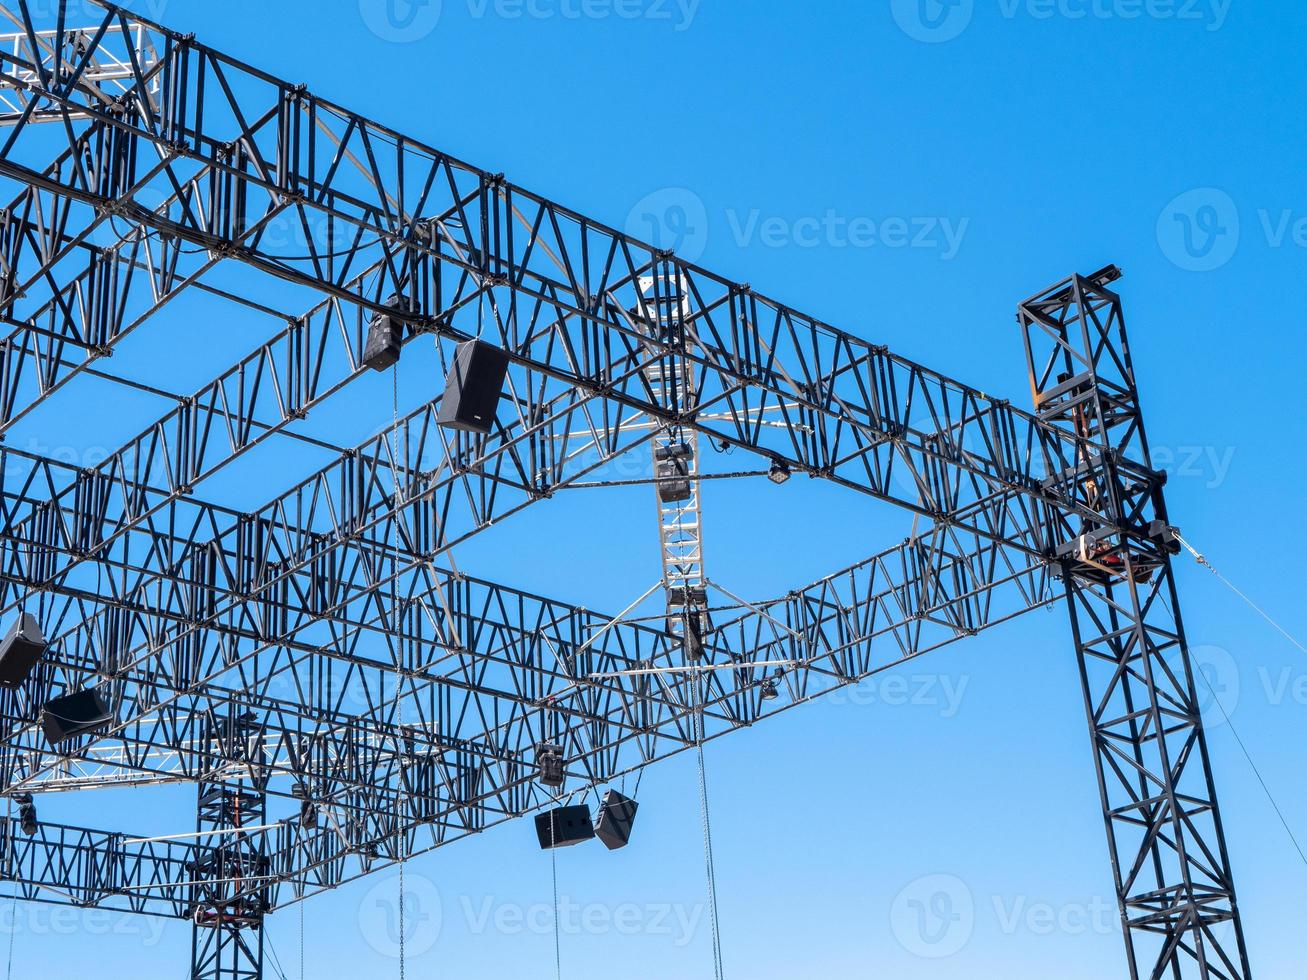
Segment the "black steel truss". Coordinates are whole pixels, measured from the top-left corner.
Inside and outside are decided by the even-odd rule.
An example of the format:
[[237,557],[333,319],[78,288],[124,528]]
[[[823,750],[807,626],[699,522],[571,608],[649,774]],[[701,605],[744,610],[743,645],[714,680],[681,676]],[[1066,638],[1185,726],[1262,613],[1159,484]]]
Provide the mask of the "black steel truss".
[[[704,641],[711,660],[740,666],[704,675],[707,734],[715,737],[1049,601],[1054,566],[1073,610],[1134,976],[1248,976],[1169,564],[1152,521],[1166,516],[1138,417],[1129,367],[1110,272],[1061,284],[1020,307],[1022,322],[1058,339],[1055,357],[1090,365],[1063,373],[1038,340],[1029,345],[1037,411],[1033,415],[642,243],[173,32],[106,4],[97,24],[37,23],[23,0],[9,14],[21,30],[0,51],[0,175],[20,188],[0,217],[0,316],[13,330],[0,347],[0,433],[12,430],[79,374],[133,386],[103,366],[118,342],[188,289],[278,319],[275,336],[194,393],[163,392],[176,406],[102,463],[84,469],[1,446],[0,615],[37,611],[54,650],[24,690],[0,693],[2,774],[7,793],[180,780],[216,788],[251,779],[270,809],[289,798],[317,814],[240,836],[269,874],[227,901],[282,904],[551,802],[534,782],[533,748],[545,739],[565,745],[573,784],[595,786],[690,745],[690,675],[620,673],[682,662],[677,636],[452,572],[438,562],[453,545],[579,480],[673,424],[901,506],[930,519],[925,533],[824,581],[716,622]],[[334,447],[311,430],[313,411],[366,373],[361,358],[369,320],[386,311],[405,321],[404,344],[448,345],[477,335],[505,349],[512,363],[496,430],[478,439],[439,427],[433,400],[360,446]],[[43,826],[34,840],[8,829],[8,874],[25,896],[193,916],[202,846]],[[266,443],[288,437],[315,444],[336,458],[253,513],[202,500],[204,481]],[[49,696],[97,685],[112,703],[114,726],[55,753],[37,736],[34,713]],[[235,266],[290,288],[289,311],[227,287],[220,275]],[[783,703],[761,698],[759,660],[793,659]],[[1107,304],[1112,328],[1071,338]],[[1155,626],[1160,595],[1176,618]],[[197,934],[196,963],[216,962]],[[1233,946],[1213,928],[1234,921]],[[240,946],[239,929],[213,935]]]
[[[254,834],[266,824],[266,774],[255,769],[197,783],[197,858],[189,867],[191,877],[189,915],[194,925],[192,932],[192,980],[261,980],[263,966],[263,918],[271,906],[270,861],[261,848],[262,840]],[[238,714],[209,719],[206,740],[227,745],[258,734],[251,718]]]
[[[1065,536],[1058,552],[1078,654],[1132,977],[1190,976],[1244,978],[1250,974],[1189,654],[1181,621],[1170,555],[1180,547],[1169,535],[1163,492],[1164,475],[1152,469],[1119,297],[1107,287],[1117,273],[1112,268],[1092,277],[1075,276],[1020,304],[1018,315],[1026,341],[1034,401],[1044,419],[1086,438],[1079,474],[1082,501],[1102,513],[1101,519],[1080,521],[1074,536]],[[1053,512],[1051,522],[1064,527],[1065,516]]]

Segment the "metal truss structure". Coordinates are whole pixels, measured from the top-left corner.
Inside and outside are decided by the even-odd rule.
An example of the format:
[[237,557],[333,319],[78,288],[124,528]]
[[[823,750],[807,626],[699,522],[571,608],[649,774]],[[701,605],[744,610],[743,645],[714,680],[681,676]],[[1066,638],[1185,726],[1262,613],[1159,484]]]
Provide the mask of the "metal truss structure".
[[[1132,978],[1247,978],[1250,974],[1175,589],[1161,474],[1151,466],[1112,268],[1063,281],[1019,306],[1035,402],[1029,413],[627,236],[175,32],[104,3],[88,24],[17,3],[1,8],[15,28],[0,41],[0,179],[12,188],[0,220],[0,433],[11,433],[76,381],[147,391],[172,406],[136,437],[91,467],[1,444],[0,617],[35,614],[51,646],[24,686],[0,692],[0,775],[6,795],[192,782],[199,793],[197,833],[151,837],[41,823],[31,834],[6,823],[0,876],[20,898],[184,918],[195,924],[193,977],[259,977],[262,917],[317,892],[554,802],[536,780],[535,747],[562,745],[570,786],[594,787],[694,745],[697,705],[713,738],[1064,597],[1079,659]],[[701,625],[703,672],[681,671],[689,646],[675,619],[636,622],[463,574],[449,550],[633,452],[646,454],[684,433],[905,508],[924,520],[908,540],[784,597],[740,606]],[[441,351],[474,336],[503,348],[511,362],[494,430],[482,437],[441,427],[438,398],[386,422],[379,436],[339,446],[312,422],[331,399],[364,376],[363,343],[377,313],[404,321],[403,349]],[[180,295],[268,320],[270,337],[195,391],[170,392],[105,366],[138,327],[159,332]],[[291,442],[325,453],[326,464],[255,508],[221,503],[218,474]],[[52,747],[37,723],[50,698],[93,686],[111,708],[111,725]],[[692,548],[663,515],[665,585],[703,585],[696,461]],[[780,698],[763,697],[768,662],[787,661]]]

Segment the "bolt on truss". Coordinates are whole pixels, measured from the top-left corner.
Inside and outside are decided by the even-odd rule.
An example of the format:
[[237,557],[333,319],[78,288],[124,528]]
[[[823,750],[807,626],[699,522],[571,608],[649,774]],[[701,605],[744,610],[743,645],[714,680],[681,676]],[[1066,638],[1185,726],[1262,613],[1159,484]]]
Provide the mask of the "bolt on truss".
[[[1170,565],[1162,481],[1149,462],[1111,269],[1062,282],[1020,306],[1036,405],[1026,412],[612,229],[163,27],[104,3],[93,23],[67,24],[62,3],[46,23],[19,0],[0,48],[0,179],[14,186],[0,226],[0,434],[13,432],[86,379],[166,400],[168,410],[100,462],[84,468],[0,444],[0,617],[33,611],[52,644],[45,660],[20,690],[0,692],[0,779],[7,794],[188,782],[200,787],[202,836],[168,841],[44,824],[30,837],[7,825],[4,876],[22,897],[189,918],[196,923],[195,970],[259,975],[258,922],[274,909],[553,802],[534,780],[537,745],[562,745],[573,785],[597,786],[694,745],[692,683],[701,683],[705,734],[715,738],[1066,595],[1082,672],[1133,978],[1245,978],[1249,973]],[[927,520],[923,532],[831,577],[701,622],[702,678],[684,674],[684,619],[635,624],[454,570],[450,548],[564,491],[622,455],[690,446],[689,498],[659,507],[668,598],[703,586],[699,438],[897,505]],[[322,409],[364,384],[366,335],[375,314],[397,318],[403,357],[478,337],[505,350],[511,362],[495,425],[487,436],[452,431],[439,424],[440,397],[409,411],[385,434],[342,446],[312,428]],[[184,296],[267,319],[271,336],[203,385],[180,393],[105,367],[130,333],[157,329]],[[223,504],[214,477],[291,440],[327,455],[318,469],[254,507]],[[41,704],[94,686],[108,702],[112,724],[54,748],[38,732]],[[783,699],[762,696],[775,661],[786,662]],[[262,282],[276,298],[253,299],[233,270]],[[237,834],[227,802],[250,799]]]

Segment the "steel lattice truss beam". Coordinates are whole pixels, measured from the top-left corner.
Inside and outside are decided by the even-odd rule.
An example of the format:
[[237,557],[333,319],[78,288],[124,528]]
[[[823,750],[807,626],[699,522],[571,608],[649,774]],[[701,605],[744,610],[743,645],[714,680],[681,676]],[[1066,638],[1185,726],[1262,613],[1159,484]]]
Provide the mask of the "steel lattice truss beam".
[[[177,757],[196,766],[188,777],[249,772],[314,777],[313,795],[328,814],[321,827],[308,831],[292,820],[266,833],[274,878],[310,892],[339,884],[394,858],[403,839],[412,854],[554,801],[538,786],[528,750],[545,738],[562,741],[568,749],[569,773],[585,785],[597,785],[692,745],[691,708],[695,696],[684,674],[635,675],[579,683],[587,674],[679,664],[679,652],[663,633],[619,621],[582,652],[571,654],[611,620],[599,615],[467,580],[460,587],[479,594],[475,618],[487,629],[510,609],[522,615],[517,632],[532,638],[510,653],[469,658],[480,673],[476,698],[461,692],[459,670],[433,679],[414,675],[404,698],[406,725],[396,725],[387,685],[395,670],[390,663],[351,663],[351,681],[384,689],[379,712],[350,715],[263,696],[227,700],[216,690],[204,713],[194,711]],[[1047,572],[1038,565],[1009,565],[998,548],[967,555],[956,553],[957,540],[917,539],[720,625],[713,640],[721,654],[744,648],[737,670],[714,671],[705,689],[708,737],[726,734],[1048,602]],[[457,719],[490,702],[500,679],[530,694],[518,716],[456,729]],[[760,699],[754,662],[781,658],[800,662],[787,676],[788,699],[775,703]],[[234,704],[246,713],[255,735],[210,739],[207,734]],[[433,757],[435,777],[422,790],[410,773]],[[287,671],[322,669],[307,656]],[[153,898],[167,903],[175,897],[161,887]],[[168,758],[156,772],[180,773]],[[525,700],[518,694],[501,698],[506,705]]]
[[[36,610],[53,650],[24,689],[0,693],[0,770],[8,793],[156,782],[256,783],[269,799],[308,796],[321,817],[314,826],[292,818],[249,834],[250,853],[267,856],[269,903],[282,904],[552,802],[534,780],[533,749],[543,740],[565,745],[572,783],[594,787],[692,744],[690,706],[702,700],[709,737],[746,727],[781,707],[760,697],[761,660],[789,659],[787,708],[1067,594],[1074,615],[1134,976],[1248,976],[1204,744],[1179,623],[1156,625],[1156,596],[1176,605],[1169,564],[1147,522],[1166,518],[1139,421],[1132,374],[1099,369],[1125,342],[1068,340],[1086,289],[1111,306],[1110,275],[1073,280],[1022,306],[1022,323],[1053,329],[1055,357],[1030,343],[1037,413],[1021,410],[622,234],[182,36],[108,5],[96,24],[39,24],[22,0],[7,13],[18,29],[0,45],[0,176],[18,187],[0,218],[0,316],[12,329],[0,350],[0,433],[12,431],[79,375],[132,386],[103,365],[123,339],[186,291],[277,318],[274,336],[194,392],[162,392],[175,406],[97,466],[81,468],[0,446],[0,615]],[[619,673],[682,663],[678,636],[455,572],[442,558],[454,545],[592,474],[672,425],[922,514],[928,530],[850,569],[712,624],[706,655],[736,667],[703,675]],[[368,322],[385,311],[404,319],[406,350],[480,337],[504,348],[512,361],[495,431],[476,438],[437,425],[438,398],[357,446],[333,446],[311,428],[317,409],[361,378]],[[210,848],[51,827],[29,840],[9,827],[6,873],[26,896],[174,915],[193,912],[194,879]],[[205,499],[213,475],[286,437],[316,445],[333,459],[254,511]],[[114,726],[53,752],[33,723],[50,696],[97,685],[112,704]],[[1113,546],[1120,568],[1103,581],[1074,548],[1086,533]],[[221,277],[236,268],[292,295],[266,304]],[[1057,357],[1085,360],[1090,381],[1063,387]],[[658,284],[675,282],[681,316],[669,327]],[[1233,920],[1239,953],[1227,954],[1213,928]],[[1136,932],[1165,937],[1142,954]]]

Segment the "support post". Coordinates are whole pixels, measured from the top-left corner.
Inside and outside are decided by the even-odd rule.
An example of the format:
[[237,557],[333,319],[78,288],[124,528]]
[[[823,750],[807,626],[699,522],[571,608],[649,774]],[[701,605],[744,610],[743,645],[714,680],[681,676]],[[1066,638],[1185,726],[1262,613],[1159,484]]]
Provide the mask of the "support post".
[[248,760],[246,765],[238,764],[220,778],[198,784],[197,828],[202,856],[193,865],[191,915],[193,927],[191,980],[262,980],[263,954],[263,917],[270,908],[269,858],[254,843],[260,835],[249,836],[239,829],[263,826],[266,815],[266,780],[250,755],[258,755],[260,741],[247,716],[234,714],[214,721],[212,739],[222,742],[225,754]]
[[[1045,552],[1061,573],[1082,680],[1131,980],[1248,980],[1250,972],[1197,697],[1194,672],[1182,624],[1171,560],[1179,545],[1167,519],[1163,490],[1165,475],[1152,467],[1127,343],[1120,298],[1108,288],[1121,272],[1113,265],[1089,277],[1074,275],[1018,306],[1036,410],[1045,423],[1075,433],[1079,443],[1076,462],[1068,467],[1046,451]],[[1080,502],[1100,517],[1074,517],[1058,500]]]

